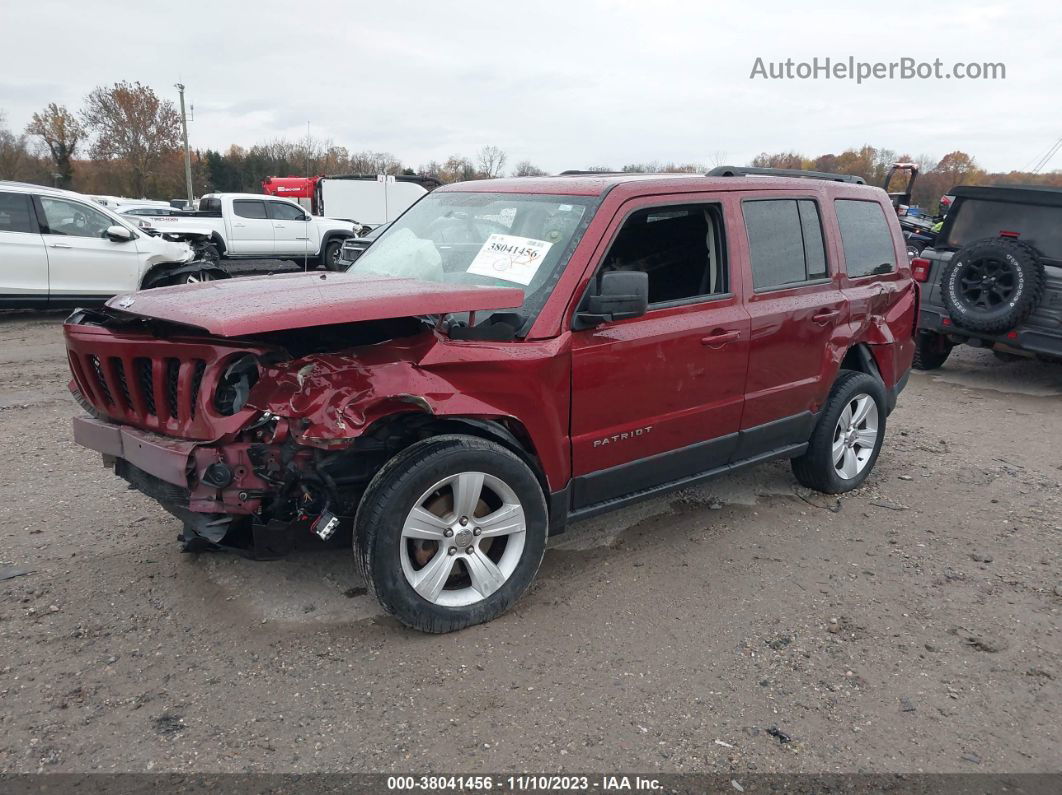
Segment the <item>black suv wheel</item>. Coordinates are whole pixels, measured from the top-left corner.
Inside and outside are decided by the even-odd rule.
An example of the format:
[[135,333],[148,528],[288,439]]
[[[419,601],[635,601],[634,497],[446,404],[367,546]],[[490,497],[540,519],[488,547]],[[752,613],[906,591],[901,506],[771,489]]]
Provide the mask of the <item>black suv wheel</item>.
[[950,355],[953,345],[945,336],[931,331],[921,330],[914,337],[915,348],[913,362],[914,369],[925,371],[937,369],[942,366]]
[[410,627],[433,633],[449,632],[490,620],[509,608],[527,589],[541,564],[546,542],[548,519],[543,491],[534,474],[519,457],[498,444],[474,437],[452,435],[432,438],[410,446],[385,465],[369,485],[356,514],[354,543],[356,564],[367,585],[385,609]]
[[944,304],[955,323],[969,330],[990,333],[1000,333],[1015,327],[1027,318],[1038,304],[1045,288],[1045,271],[1036,250],[1027,244],[1009,238],[988,238],[971,243],[958,250],[942,274],[941,286]]

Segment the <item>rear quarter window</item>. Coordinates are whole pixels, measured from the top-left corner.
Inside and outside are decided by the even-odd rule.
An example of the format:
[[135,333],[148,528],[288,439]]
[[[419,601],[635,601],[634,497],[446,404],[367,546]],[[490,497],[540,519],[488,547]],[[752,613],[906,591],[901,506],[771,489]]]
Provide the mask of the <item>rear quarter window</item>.
[[254,219],[263,219],[267,218],[265,202],[257,200],[235,200],[233,203],[233,210],[235,215],[245,218]]
[[877,202],[871,201],[836,199],[835,208],[841,234],[847,274],[850,278],[854,278],[891,273],[896,269],[896,255],[890,228],[882,206]]

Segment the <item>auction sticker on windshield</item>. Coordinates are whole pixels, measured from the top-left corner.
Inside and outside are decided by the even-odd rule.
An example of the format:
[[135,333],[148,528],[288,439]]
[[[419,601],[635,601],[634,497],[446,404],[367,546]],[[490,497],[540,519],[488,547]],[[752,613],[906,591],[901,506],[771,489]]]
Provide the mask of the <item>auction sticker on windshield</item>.
[[483,245],[467,269],[468,273],[496,278],[525,285],[529,285],[553,244],[546,241],[503,234],[492,234]]

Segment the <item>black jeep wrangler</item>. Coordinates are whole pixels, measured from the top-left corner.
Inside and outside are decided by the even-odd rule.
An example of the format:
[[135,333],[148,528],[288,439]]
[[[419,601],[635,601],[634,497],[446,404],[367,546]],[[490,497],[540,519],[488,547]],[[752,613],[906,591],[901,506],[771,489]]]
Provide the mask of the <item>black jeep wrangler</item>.
[[1062,361],[1062,189],[1022,186],[962,186],[953,188],[954,202],[934,245],[912,260],[912,274],[922,287],[914,367],[923,370],[937,369],[944,363],[954,345],[961,344],[991,348],[1002,360],[1020,356]]

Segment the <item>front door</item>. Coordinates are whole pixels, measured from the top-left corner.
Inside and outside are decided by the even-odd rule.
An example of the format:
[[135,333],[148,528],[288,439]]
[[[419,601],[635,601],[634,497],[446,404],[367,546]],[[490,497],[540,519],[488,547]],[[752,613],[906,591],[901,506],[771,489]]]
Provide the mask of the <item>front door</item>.
[[274,252],[274,221],[268,217],[265,201],[237,199],[233,201],[233,213],[230,220],[230,234],[228,242],[227,253],[239,255],[260,255],[271,256]]
[[44,238],[49,264],[49,302],[59,305],[74,303],[82,299],[95,299],[137,289],[139,273],[139,255],[135,239],[116,242],[106,237],[106,229],[117,224],[113,219],[85,203],[63,197],[42,195],[37,198],[44,225]]
[[306,213],[299,207],[291,203],[282,201],[266,201],[267,210],[273,225],[275,243],[274,247],[277,255],[293,255],[301,258],[317,254],[317,247],[308,239],[311,227]]
[[40,230],[30,194],[0,191],[0,307],[7,305],[43,305],[47,303],[48,285],[48,267],[47,250]]
[[640,270],[649,273],[649,310],[644,316],[572,332],[572,405],[571,428],[574,487],[572,507],[576,509],[718,468],[728,462],[737,443],[748,358],[749,319],[740,301],[740,289],[727,257],[724,201],[708,194],[635,200],[622,207],[606,235],[596,275],[609,270]]

